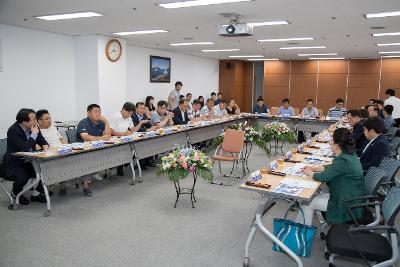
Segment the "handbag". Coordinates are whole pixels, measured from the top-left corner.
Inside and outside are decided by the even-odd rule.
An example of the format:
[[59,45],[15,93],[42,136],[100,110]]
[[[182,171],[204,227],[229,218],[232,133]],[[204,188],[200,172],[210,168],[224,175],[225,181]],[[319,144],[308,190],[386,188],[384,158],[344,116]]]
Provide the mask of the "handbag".
[[[305,219],[303,210],[297,205],[292,205],[286,212],[284,219],[278,218],[273,218],[273,232],[276,237],[281,241],[291,250],[298,256],[306,258],[310,256],[314,237],[317,229],[313,226],[309,226],[305,224]],[[297,208],[303,216],[303,224],[294,222],[287,219],[289,211],[293,207]],[[285,253],[274,241],[272,249],[276,251]]]

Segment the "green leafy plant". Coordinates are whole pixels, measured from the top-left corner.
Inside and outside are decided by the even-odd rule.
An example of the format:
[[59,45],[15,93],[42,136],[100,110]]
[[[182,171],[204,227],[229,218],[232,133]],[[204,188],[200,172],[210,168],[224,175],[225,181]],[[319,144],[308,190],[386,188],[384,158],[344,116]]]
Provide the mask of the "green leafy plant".
[[262,135],[262,139],[266,142],[268,142],[272,140],[277,140],[281,142],[295,143],[296,139],[296,135],[295,131],[290,129],[285,123],[279,122],[273,122],[268,124],[264,127],[264,128],[261,134]]

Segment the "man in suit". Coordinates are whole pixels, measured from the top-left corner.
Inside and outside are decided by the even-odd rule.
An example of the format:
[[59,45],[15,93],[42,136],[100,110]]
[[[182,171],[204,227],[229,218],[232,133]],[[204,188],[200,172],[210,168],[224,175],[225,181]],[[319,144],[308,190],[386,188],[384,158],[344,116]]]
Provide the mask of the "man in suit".
[[[18,113],[16,117],[16,122],[7,130],[7,151],[4,157],[5,169],[6,175],[14,180],[13,186],[11,194],[14,199],[23,189],[30,178],[35,178],[36,176],[32,163],[26,161],[23,158],[14,156],[13,153],[20,152],[34,152],[37,146],[43,149],[47,149],[49,146],[39,130],[37,123],[35,111],[31,109],[22,108]],[[33,190],[30,200],[34,202],[46,203],[46,199],[44,195],[44,190],[40,181],[35,190]],[[25,205],[29,205],[29,200],[21,195],[20,198],[20,204]]]
[[[137,102],[136,105],[136,110],[132,115],[132,120],[135,127],[136,128],[138,128],[137,132],[146,132],[153,131],[157,130],[158,127],[156,125],[152,126],[150,122],[150,118],[147,117],[145,110],[145,104],[142,102]],[[155,167],[156,166],[152,157],[140,160],[140,165],[142,170],[147,170],[147,166],[151,167]]]
[[188,107],[188,104],[186,100],[180,100],[179,102],[179,106],[173,110],[174,116],[173,115],[173,120],[175,125],[181,125],[189,123],[190,120],[189,119],[187,111]]
[[373,166],[378,167],[383,158],[389,155],[390,150],[389,149],[389,144],[385,136],[382,135],[384,128],[385,128],[384,123],[381,118],[376,117],[367,119],[364,123],[364,134],[369,141],[369,142],[363,150],[360,156],[360,160],[364,171],[366,171]]
[[364,128],[363,123],[365,122],[361,119],[361,115],[359,110],[352,110],[348,111],[348,118],[349,124],[352,128],[352,132],[353,138],[356,144],[356,153],[359,155],[365,147],[367,145],[368,141],[364,135]]
[[136,110],[132,115],[132,120],[135,127],[138,127],[138,132],[142,132],[153,131],[157,129],[157,126],[152,126],[150,122],[150,118],[148,118],[145,112],[145,104],[142,102],[137,102],[136,105]]

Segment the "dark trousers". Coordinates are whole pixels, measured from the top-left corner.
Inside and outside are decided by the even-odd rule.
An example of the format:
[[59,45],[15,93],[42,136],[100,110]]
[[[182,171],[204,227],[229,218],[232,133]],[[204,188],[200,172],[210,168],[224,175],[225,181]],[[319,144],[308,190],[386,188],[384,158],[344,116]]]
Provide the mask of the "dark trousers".
[[[34,168],[32,164],[28,162],[26,162],[20,167],[16,168],[11,171],[11,175],[14,180],[13,187],[12,191],[15,196],[23,190],[23,188],[29,180],[29,179],[37,177]],[[40,181],[36,189],[39,193],[44,193],[43,187],[41,183]]]
[[[298,143],[302,143],[307,141],[305,137],[305,135],[303,131],[298,131]],[[319,133],[315,132],[312,132],[311,135],[311,137],[313,137]]]

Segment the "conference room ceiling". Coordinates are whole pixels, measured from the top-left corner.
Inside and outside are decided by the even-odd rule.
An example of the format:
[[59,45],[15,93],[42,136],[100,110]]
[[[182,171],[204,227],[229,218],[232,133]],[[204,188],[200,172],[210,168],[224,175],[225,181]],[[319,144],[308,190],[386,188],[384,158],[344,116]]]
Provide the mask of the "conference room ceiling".
[[[123,36],[128,44],[211,58],[226,59],[231,55],[262,55],[268,58],[291,59],[305,59],[296,55],[302,53],[338,53],[339,57],[354,58],[379,58],[378,51],[400,51],[400,46],[386,47],[377,47],[376,43],[400,43],[400,36],[374,37],[370,33],[389,32],[400,32],[400,16],[394,17],[366,19],[362,14],[395,11],[400,11],[400,0],[263,0],[173,9],[166,9],[158,6],[157,3],[172,2],[165,0],[90,0],[85,1],[73,0],[0,0],[0,23],[74,36],[85,35],[103,35],[116,37],[112,32],[161,29],[169,33]],[[260,22],[282,20],[290,21],[289,25],[254,27],[254,37],[221,37],[217,35],[217,26],[229,22],[219,13],[237,13],[242,15],[241,22]],[[46,21],[35,18],[35,16],[77,12],[91,10],[105,15],[100,17],[53,21]],[[288,42],[276,42],[260,43],[257,39],[282,38],[291,37],[314,37],[316,40]],[[327,46],[327,49],[295,50],[280,50],[279,48],[288,46]],[[215,42],[214,45],[181,46],[173,47],[169,43],[188,42],[206,42]],[[204,53],[201,49],[230,49],[239,47],[240,51],[232,52]],[[371,29],[371,27],[386,27],[383,29]]]

